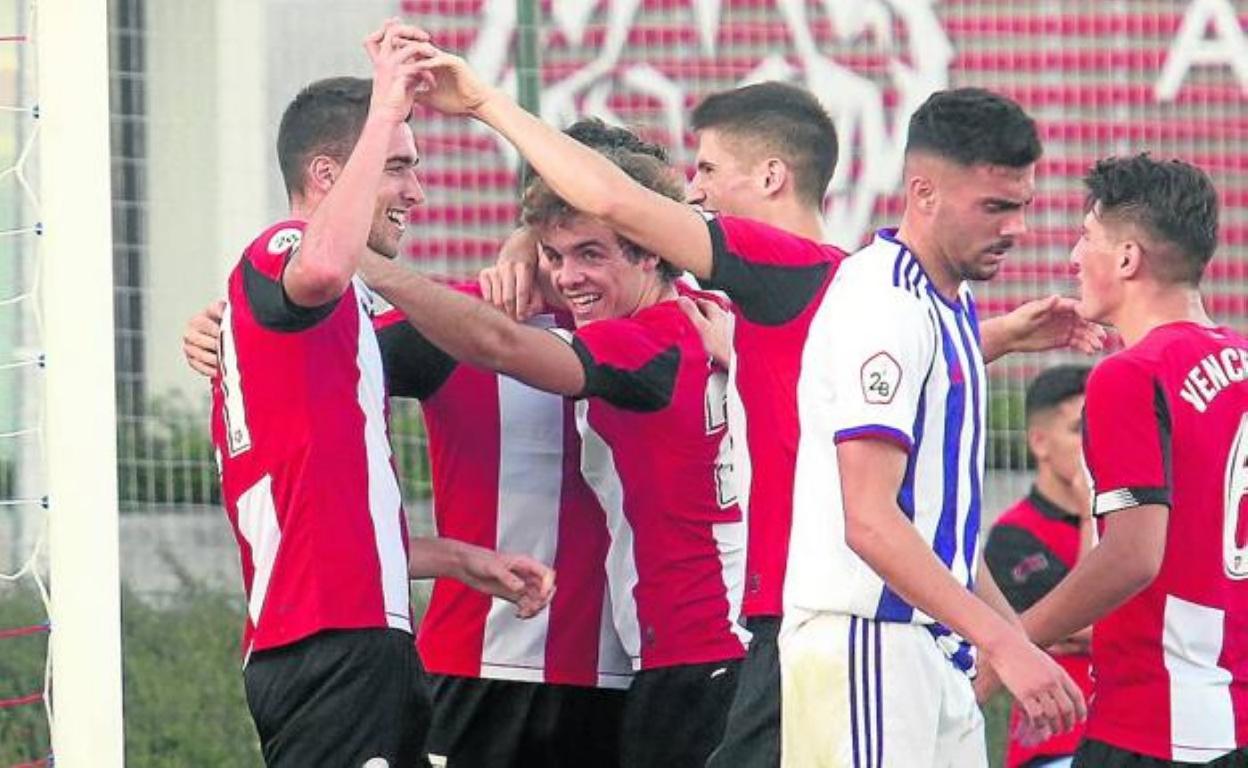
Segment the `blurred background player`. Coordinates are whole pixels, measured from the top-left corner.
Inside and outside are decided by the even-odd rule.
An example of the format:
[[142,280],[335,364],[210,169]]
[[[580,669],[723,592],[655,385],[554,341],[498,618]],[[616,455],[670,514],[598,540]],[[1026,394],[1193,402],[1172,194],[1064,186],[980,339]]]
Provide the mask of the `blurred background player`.
[[[576,398],[583,443],[582,470],[604,507],[612,539],[606,560],[616,626],[637,671],[627,697],[621,733],[621,763],[626,766],[701,766],[721,735],[747,633],[737,624],[744,567],[744,527],[737,503],[727,436],[724,372],[712,366],[696,329],[675,301],[680,292],[707,297],[675,285],[676,271],[596,221],[571,210],[538,178],[525,190],[523,220],[540,242],[553,284],[570,311],[577,330],[555,333],[517,323],[489,306],[380,259],[368,259],[365,274],[369,284],[392,301],[426,336],[463,361],[495,369],[542,389]],[[613,150],[607,155],[648,187],[679,198],[682,191],[668,166],[649,154]]]
[[1025,210],[1034,197],[1034,171],[1042,150],[1034,121],[1014,102],[978,88],[935,92],[913,115],[908,130],[904,176],[906,204],[898,230],[880,230],[873,243],[845,260],[813,320],[797,392],[804,424],[798,449],[792,541],[780,646],[783,693],[783,765],[986,767],[985,730],[969,677],[974,663],[964,637],[997,669],[1033,719],[1064,732],[1083,716],[1083,696],[1063,670],[1027,639],[987,573],[976,576],[986,433],[987,384],[975,304],[967,281],[991,279],[1026,230]]
[[1084,421],[1084,457],[1091,476],[1100,540],[1063,581],[1022,617],[1033,639],[1045,645],[1095,622],[1092,658],[1095,693],[1084,739],[1074,760],[1076,766],[1248,765],[1248,554],[1244,536],[1248,491],[1248,339],[1214,322],[1206,312],[1198,285],[1218,243],[1218,196],[1207,175],[1182,160],[1156,161],[1145,154],[1099,161],[1085,177],[1088,193],[1082,233],[1070,256],[1079,273],[1082,309],[1087,317],[1116,327],[1126,347],[1094,368],[1087,385]]
[[[1001,514],[989,533],[982,556],[994,580],[1017,614],[1027,610],[1066,576],[1093,541],[1089,491],[1084,475],[1081,448],[1084,394],[1089,367],[1079,365],[1063,365],[1043,370],[1028,386],[1024,397],[1028,452],[1035,461],[1036,473],[1030,493]],[[1069,765],[1084,731],[1082,726],[1035,744],[1022,737],[1026,731],[1018,706],[1011,709],[1010,734],[1006,756],[1006,768],[1059,768]],[[1090,628],[1084,628],[1047,649],[1089,699],[1093,688],[1090,676]]]

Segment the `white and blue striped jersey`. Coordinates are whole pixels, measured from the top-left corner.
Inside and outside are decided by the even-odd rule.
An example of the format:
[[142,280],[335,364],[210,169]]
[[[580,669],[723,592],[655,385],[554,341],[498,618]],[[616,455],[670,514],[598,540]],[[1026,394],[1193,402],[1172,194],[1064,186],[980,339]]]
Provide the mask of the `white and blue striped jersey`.
[[956,303],[939,296],[913,254],[888,230],[879,231],[872,243],[844,261],[815,316],[803,356],[798,387],[798,405],[803,427],[798,450],[794,518],[784,607],[850,614],[880,621],[932,624],[933,619],[905,602],[846,544],[844,508],[835,448],[839,442],[864,437],[893,441],[907,451],[908,459],[898,505],[958,582],[973,585],[980,522],[985,445],[986,379],[974,302],[969,287],[961,285]]

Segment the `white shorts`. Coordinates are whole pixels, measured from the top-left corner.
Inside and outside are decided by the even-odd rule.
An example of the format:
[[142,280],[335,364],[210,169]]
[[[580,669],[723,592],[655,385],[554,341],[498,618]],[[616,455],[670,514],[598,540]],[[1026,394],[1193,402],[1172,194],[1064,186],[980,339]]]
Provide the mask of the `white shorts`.
[[988,766],[983,717],[977,705],[969,678],[946,658],[927,629],[919,625],[879,622],[843,614],[813,613],[790,609],[786,612],[779,638],[782,691],[782,768],[984,768]]

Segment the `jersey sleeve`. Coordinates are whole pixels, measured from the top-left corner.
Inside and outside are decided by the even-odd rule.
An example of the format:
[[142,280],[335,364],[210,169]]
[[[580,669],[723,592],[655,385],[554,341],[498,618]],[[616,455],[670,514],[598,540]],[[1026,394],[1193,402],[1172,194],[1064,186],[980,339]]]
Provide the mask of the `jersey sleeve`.
[[1019,526],[999,523],[991,529],[984,548],[984,559],[996,584],[1015,612],[1024,612],[1051,591],[1068,573],[1067,567],[1035,534]]
[[430,341],[406,320],[405,316],[396,309],[391,309],[375,318],[374,323],[381,353],[388,395],[425,400],[437,392],[454,371],[457,361]]
[[755,221],[721,215],[708,220],[712,249],[712,275],[707,287],[724,291],[738,307],[741,314],[752,323],[769,326],[783,325],[800,315],[818,296],[830,270],[834,269],[843,254],[830,247]]
[[900,290],[851,284],[838,286],[834,284],[826,299],[832,330],[827,359],[834,361],[830,373],[833,384],[832,428],[836,442],[865,438],[890,440],[909,452],[915,441],[915,424],[922,411],[922,394],[935,359],[934,321],[925,305]]
[[243,288],[252,313],[262,326],[273,331],[295,332],[309,329],[329,316],[337,305],[338,299],[316,307],[302,307],[291,301],[284,288],[282,278],[285,268],[300,246],[305,223],[300,221],[289,221],[269,229],[247,247],[243,260]]
[[654,412],[666,408],[672,400],[681,359],[679,344],[662,339],[654,330],[632,319],[622,318],[598,321],[577,330],[572,334],[556,329],[556,333],[570,341],[585,370],[586,385],[581,397],[598,397],[622,409],[643,412]]
[[1084,430],[1084,458],[1093,482],[1093,514],[1101,515],[1137,506],[1156,504],[1169,506],[1171,498],[1171,419],[1167,400],[1159,381],[1141,365],[1120,354],[1101,363],[1089,377],[1085,399]]

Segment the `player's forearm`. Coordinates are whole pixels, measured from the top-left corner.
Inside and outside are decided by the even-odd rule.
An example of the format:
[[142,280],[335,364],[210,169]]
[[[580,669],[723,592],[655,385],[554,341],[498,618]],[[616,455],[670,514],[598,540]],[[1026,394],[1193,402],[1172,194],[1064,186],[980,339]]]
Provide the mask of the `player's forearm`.
[[558,131],[519,107],[515,102],[501,94],[496,94],[481,104],[475,115],[510,141],[558,196],[574,208],[602,220],[624,238],[703,279],[710,278],[710,237],[700,216],[690,207],[652,191],[635,181],[606,157]]
[[390,134],[394,126],[381,118],[370,117],[366,122],[358,141],[340,174],[307,222],[299,249],[288,266],[283,277],[284,286],[292,301],[302,306],[317,306],[333,300],[342,294],[357,269],[359,257],[366,248],[377,193],[384,167]]
[[576,395],[584,389],[583,367],[569,346],[546,331],[517,323],[484,302],[437,284],[416,272],[388,260],[368,254],[364,262],[366,279],[371,288],[386,297],[428,340],[451,356],[468,364],[510,375],[534,387],[559,394]]
[[476,547],[455,539],[432,537],[412,537],[409,542],[409,557],[408,568],[409,578],[413,580],[436,578],[450,578],[463,581],[467,573],[466,561]]
[[859,514],[847,515],[847,540],[851,548],[904,600],[942,623],[974,644],[980,646],[991,645],[998,634],[1005,631],[1014,631],[1008,621],[954,580],[948,570],[892,501],[883,499],[872,509],[861,508]]
[[452,290],[392,261],[370,255],[365,261],[365,277],[370,288],[380,293],[393,305],[431,342],[458,360],[492,370],[500,370],[508,349],[514,348],[516,324],[496,310],[474,297]]
[[1014,625],[1022,628],[1020,619],[995,581],[991,572],[981,558],[977,572],[974,591],[976,596],[1009,622]]
[[1012,333],[1005,315],[984,320],[980,324],[980,332],[981,350],[985,363],[990,363],[1012,351]]
[[1155,577],[1160,565],[1160,557],[1151,555],[1148,546],[1129,536],[1113,536],[1107,535],[1052,591],[1023,614],[1022,621],[1029,637],[1039,645],[1047,646],[1088,627],[1146,587]]

